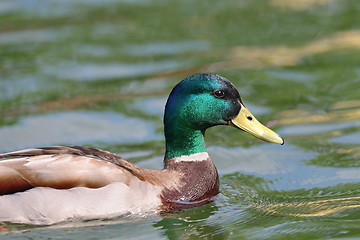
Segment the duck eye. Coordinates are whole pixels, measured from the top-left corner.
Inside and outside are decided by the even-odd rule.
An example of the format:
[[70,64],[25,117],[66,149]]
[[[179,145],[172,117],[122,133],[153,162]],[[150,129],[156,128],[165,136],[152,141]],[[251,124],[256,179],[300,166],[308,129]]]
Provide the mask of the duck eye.
[[213,93],[215,97],[219,98],[223,98],[225,95],[225,94],[224,90],[218,89],[219,90],[215,90]]

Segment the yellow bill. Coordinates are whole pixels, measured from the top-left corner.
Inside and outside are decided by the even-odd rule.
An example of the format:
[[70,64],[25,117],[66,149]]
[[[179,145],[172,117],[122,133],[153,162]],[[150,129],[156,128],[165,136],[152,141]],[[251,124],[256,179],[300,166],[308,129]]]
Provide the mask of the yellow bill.
[[284,144],[284,141],[282,137],[281,137],[276,133],[259,122],[244,105],[241,104],[241,109],[238,114],[234,119],[230,121],[230,125],[245,131],[253,135],[258,138],[268,142],[279,144]]

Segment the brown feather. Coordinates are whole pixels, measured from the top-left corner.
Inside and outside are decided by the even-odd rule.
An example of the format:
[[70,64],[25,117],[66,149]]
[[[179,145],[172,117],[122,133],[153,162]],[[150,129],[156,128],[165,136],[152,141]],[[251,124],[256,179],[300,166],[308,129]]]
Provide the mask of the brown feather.
[[121,182],[129,185],[133,181],[134,177],[149,184],[162,187],[161,197],[163,204],[162,211],[172,211],[203,204],[212,201],[212,197],[218,194],[218,189],[219,181],[217,171],[213,163],[209,157],[206,161],[182,162],[178,162],[173,159],[165,159],[165,168],[162,170],[152,170],[139,168],[116,154],[101,150],[88,147],[68,146],[56,146],[25,150],[4,154],[0,154],[0,195],[15,193],[35,187],[49,187],[59,189],[67,189],[80,186],[91,188],[99,188],[114,182]]
[[67,146],[57,146],[53,147],[47,147],[35,149],[24,150],[0,155],[0,170],[3,170],[0,174],[0,195],[8,194],[29,189],[33,187],[50,187],[58,189],[66,189],[80,186],[92,188],[98,188],[117,181],[128,184],[134,176],[143,181],[145,180],[139,168],[117,155],[106,151],[87,147]]
[[21,177],[21,175],[14,170],[9,168],[4,167],[0,167],[0,195],[9,194],[21,191],[32,188],[32,186],[25,180]]
[[209,157],[207,161],[181,162],[177,162],[172,159],[165,159],[166,167],[168,170],[181,173],[181,178],[179,179],[178,188],[173,189],[169,188],[164,188],[161,197],[163,204],[162,211],[166,212],[173,211],[177,211],[183,209],[202,205],[213,201],[213,197],[219,193],[219,179],[217,169]]

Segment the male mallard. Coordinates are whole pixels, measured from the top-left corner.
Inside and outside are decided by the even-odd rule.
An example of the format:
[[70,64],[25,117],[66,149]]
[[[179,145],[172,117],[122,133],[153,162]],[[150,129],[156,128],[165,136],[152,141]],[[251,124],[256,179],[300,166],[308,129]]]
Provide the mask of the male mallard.
[[257,121],[244,105],[236,88],[226,79],[218,75],[205,73],[189,76],[175,86],[166,103],[164,120],[166,147],[163,170],[141,169],[117,155],[106,151],[88,147],[70,146],[56,146],[17,151],[0,155],[0,221],[7,222],[31,224],[52,224],[68,220],[109,218],[126,214],[139,214],[147,212],[167,212],[204,204],[212,201],[218,193],[219,180],[217,170],[205,149],[204,134],[206,129],[218,125],[229,125],[243,130],[263,140],[279,144],[285,143],[281,137]]

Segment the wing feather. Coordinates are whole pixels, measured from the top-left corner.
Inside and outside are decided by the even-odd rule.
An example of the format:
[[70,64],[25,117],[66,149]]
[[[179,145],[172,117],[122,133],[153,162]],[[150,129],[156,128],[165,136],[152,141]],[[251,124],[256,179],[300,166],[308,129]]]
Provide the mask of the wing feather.
[[128,184],[134,176],[133,172],[136,173],[138,168],[117,155],[109,152],[93,148],[83,147],[56,146],[52,147],[24,150],[0,155],[0,195],[8,194],[26,190],[35,187],[49,187],[59,189],[65,189],[82,186],[82,187],[99,188],[114,182],[121,182]]

